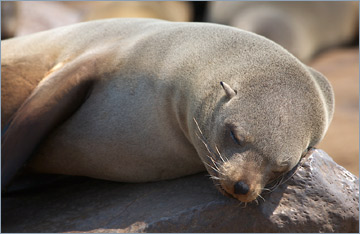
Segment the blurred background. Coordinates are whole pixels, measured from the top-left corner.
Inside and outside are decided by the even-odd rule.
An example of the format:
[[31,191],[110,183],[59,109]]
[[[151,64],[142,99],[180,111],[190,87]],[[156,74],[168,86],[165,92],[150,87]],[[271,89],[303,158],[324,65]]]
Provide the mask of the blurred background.
[[198,22],[211,22],[229,25],[260,34],[282,45],[303,62],[324,74],[330,81],[334,88],[336,105],[334,118],[325,138],[317,147],[323,149],[338,163],[359,177],[359,32],[359,3],[350,1],[328,2],[225,2],[180,2],[176,1],[166,2],[154,2],[122,1],[114,2],[78,1],[70,2],[23,1],[21,2],[1,2],[1,39],[21,36],[53,28],[80,22],[105,18],[131,17],[155,18],[173,21]]

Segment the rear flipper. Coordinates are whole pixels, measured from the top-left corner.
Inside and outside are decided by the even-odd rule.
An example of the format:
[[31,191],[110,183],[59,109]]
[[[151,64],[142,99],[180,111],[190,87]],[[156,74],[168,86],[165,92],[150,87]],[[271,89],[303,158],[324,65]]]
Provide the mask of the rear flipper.
[[27,100],[25,101],[14,115],[8,127],[2,136],[1,180],[3,190],[11,181],[17,172],[26,162],[40,143],[51,131],[54,128],[63,122],[77,110],[84,102],[88,96],[98,76],[96,66],[96,58],[91,58],[87,57],[78,58],[62,67],[46,77],[42,80]]

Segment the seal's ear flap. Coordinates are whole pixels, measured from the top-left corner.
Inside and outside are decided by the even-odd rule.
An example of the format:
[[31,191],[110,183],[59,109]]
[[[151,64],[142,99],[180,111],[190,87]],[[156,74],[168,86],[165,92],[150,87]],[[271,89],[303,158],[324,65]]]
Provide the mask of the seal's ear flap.
[[229,85],[224,82],[220,82],[220,83],[224,90],[226,94],[229,99],[233,98],[237,93],[237,91],[232,89]]

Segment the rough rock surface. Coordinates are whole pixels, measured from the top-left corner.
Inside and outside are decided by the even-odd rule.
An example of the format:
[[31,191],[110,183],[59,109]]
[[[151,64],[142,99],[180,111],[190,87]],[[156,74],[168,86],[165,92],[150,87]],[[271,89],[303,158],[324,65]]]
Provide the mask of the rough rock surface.
[[295,174],[271,193],[262,193],[265,200],[259,199],[258,203],[250,203],[245,207],[236,200],[225,197],[217,191],[205,173],[174,180],[142,184],[128,184],[82,178],[71,178],[53,185],[22,192],[15,192],[2,197],[2,232],[359,232],[359,179],[337,164],[324,152],[320,150],[316,150],[304,159]]

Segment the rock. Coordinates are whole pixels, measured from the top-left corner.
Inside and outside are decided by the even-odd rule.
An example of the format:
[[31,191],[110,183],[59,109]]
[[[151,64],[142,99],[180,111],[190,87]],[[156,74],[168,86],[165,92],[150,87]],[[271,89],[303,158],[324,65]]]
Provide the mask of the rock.
[[324,152],[320,150],[316,150],[304,159],[293,177],[289,177],[271,193],[262,193],[265,202],[261,199],[246,206],[238,201],[221,195],[215,188],[206,174],[199,174],[174,180],[153,183],[135,184],[118,183],[77,177],[72,177],[60,182],[56,182],[52,185],[21,192],[14,192],[2,197],[2,232],[359,232],[359,179],[337,164]]

